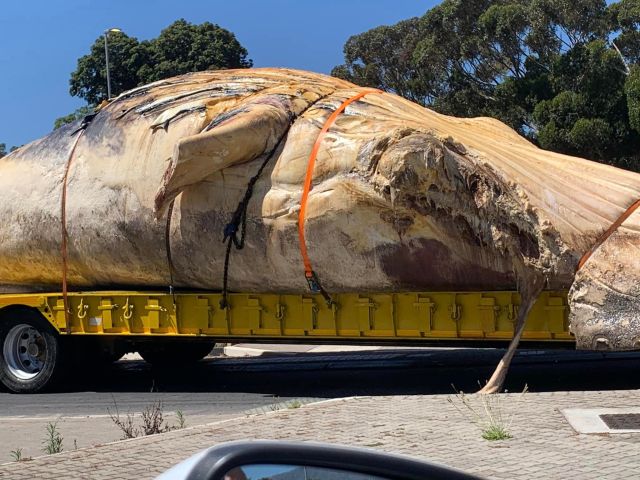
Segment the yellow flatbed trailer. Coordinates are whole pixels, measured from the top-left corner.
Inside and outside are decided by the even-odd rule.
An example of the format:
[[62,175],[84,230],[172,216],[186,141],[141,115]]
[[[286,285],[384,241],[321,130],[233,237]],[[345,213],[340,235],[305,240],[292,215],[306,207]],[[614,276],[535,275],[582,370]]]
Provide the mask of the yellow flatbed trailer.
[[[36,392],[48,386],[67,370],[95,362],[113,360],[128,351],[139,351],[147,361],[167,365],[197,361],[206,355],[215,342],[264,342],[419,345],[469,344],[492,345],[506,342],[511,339],[520,302],[519,293],[508,291],[469,292],[347,293],[333,295],[334,304],[328,305],[320,294],[282,294],[232,293],[228,295],[228,308],[220,308],[221,294],[206,292],[179,293],[132,291],[93,291],[68,293],[66,313],[62,293],[0,294],[0,381],[11,390],[18,392]],[[544,291],[529,314],[522,340],[524,345],[572,346],[574,340],[568,329],[568,309],[566,292]]]

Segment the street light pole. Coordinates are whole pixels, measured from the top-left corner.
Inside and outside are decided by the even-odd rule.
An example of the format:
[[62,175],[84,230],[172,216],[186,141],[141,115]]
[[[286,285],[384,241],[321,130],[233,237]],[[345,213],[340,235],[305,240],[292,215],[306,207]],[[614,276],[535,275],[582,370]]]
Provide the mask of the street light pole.
[[105,55],[106,65],[107,88],[107,100],[111,100],[111,92],[110,73],[109,66],[108,43],[108,31],[105,31],[104,36]]
[[108,34],[111,32],[120,32],[121,30],[116,28],[112,28],[105,31],[104,34],[105,57],[106,65],[107,89],[107,100],[111,100],[111,91],[110,70],[109,60],[108,39]]

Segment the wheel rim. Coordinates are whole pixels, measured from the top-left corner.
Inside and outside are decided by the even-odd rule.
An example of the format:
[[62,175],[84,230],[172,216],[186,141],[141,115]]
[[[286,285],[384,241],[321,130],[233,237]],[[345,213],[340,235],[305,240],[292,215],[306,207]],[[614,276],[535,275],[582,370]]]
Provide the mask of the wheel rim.
[[3,346],[3,355],[9,371],[15,377],[22,380],[30,380],[37,376],[42,370],[44,366],[46,357],[46,343],[43,337],[39,331],[30,325],[24,324],[20,324],[15,326],[10,330],[5,338]]

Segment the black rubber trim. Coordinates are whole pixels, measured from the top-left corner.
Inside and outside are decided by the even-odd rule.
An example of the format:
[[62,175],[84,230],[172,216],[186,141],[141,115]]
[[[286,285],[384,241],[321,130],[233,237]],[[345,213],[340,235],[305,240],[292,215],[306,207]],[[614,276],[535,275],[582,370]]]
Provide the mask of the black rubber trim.
[[257,440],[225,443],[209,449],[206,454],[194,467],[185,480],[223,480],[225,474],[234,468],[250,465],[258,465],[262,464],[304,466],[336,469],[383,477],[392,480],[437,480],[478,479],[482,478],[448,467],[421,461],[407,457],[383,453],[373,450],[311,442],[293,442]]

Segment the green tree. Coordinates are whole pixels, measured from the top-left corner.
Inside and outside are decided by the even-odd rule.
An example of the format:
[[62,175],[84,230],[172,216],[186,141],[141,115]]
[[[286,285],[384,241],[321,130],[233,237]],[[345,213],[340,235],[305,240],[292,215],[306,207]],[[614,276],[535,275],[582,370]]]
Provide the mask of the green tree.
[[[198,25],[193,25],[181,18],[160,33],[158,38],[140,42],[135,37],[131,37],[122,32],[111,32],[108,38],[111,85],[113,95],[146,83],[179,74],[210,69],[251,67],[252,63],[247,57],[247,50],[240,44],[232,33],[218,26],[208,22]],[[107,97],[104,37],[100,36],[91,46],[90,53],[78,59],[77,69],[71,74],[70,85],[70,94],[85,99],[89,105],[97,105]]]
[[[140,82],[138,72],[143,66],[150,63],[150,55],[148,42],[140,42],[134,37],[130,37],[122,32],[113,32],[108,34],[109,59],[110,63],[110,75],[112,95],[136,87]],[[107,97],[106,65],[105,58],[104,37],[100,36],[90,48],[90,53],[78,59],[77,68],[71,75],[70,82],[70,94],[85,99],[89,105],[97,105]]]
[[[345,63],[335,68],[333,74],[362,85],[373,86],[392,91],[444,113],[459,116],[492,116],[503,121],[544,148],[640,170],[640,65],[640,0],[623,0],[609,5],[603,0],[445,0],[420,18],[407,20],[392,26],[378,27],[350,38],[345,45]],[[400,54],[399,59],[389,58]]]
[[147,43],[147,47],[150,54],[151,62],[146,62],[138,72],[140,82],[145,83],[185,73],[191,72],[229,68],[247,68],[252,66],[252,61],[247,59],[248,52],[237,40],[233,33],[217,25],[207,22],[197,25],[191,24],[183,19],[180,19],[161,32],[159,37]]
[[16,146],[12,146],[7,153],[7,147],[5,143],[0,143],[0,158],[1,158],[14,151],[18,149],[20,147]]
[[613,24],[613,29],[619,34],[615,40],[615,45],[619,48],[626,59],[630,62],[636,64],[640,62],[640,1],[636,0],[622,0],[609,6],[609,10]]
[[60,128],[62,126],[84,118],[86,116],[90,114],[94,111],[94,107],[88,105],[80,107],[73,112],[65,116],[57,118],[54,123],[54,129]]
[[630,73],[625,83],[625,91],[629,116],[630,127],[639,134],[640,132],[640,66],[634,65],[631,69]]
[[413,18],[391,26],[381,26],[349,38],[344,47],[345,63],[332,69],[332,75],[348,80],[361,85],[385,89],[422,104],[431,103],[437,96],[437,78],[432,77],[442,75],[435,70],[418,68],[413,58],[417,43],[425,36],[419,18]]

